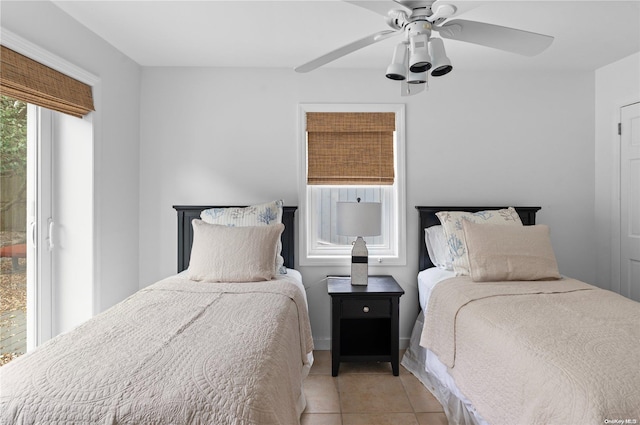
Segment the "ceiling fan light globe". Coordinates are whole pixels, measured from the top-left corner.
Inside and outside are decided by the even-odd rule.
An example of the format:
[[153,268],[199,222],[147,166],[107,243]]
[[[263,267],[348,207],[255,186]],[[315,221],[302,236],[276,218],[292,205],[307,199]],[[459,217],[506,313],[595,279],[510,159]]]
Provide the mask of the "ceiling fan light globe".
[[422,60],[423,61],[418,61],[411,64],[410,67],[410,71],[414,73],[422,73],[427,71],[432,68],[432,63],[431,65],[430,61]]
[[392,61],[388,67],[386,73],[386,77],[393,80],[406,80],[406,68],[407,46],[405,43],[399,43],[394,50]]
[[433,69],[430,74],[435,77],[443,76],[450,72],[453,68],[450,59],[447,57],[442,39],[437,38],[433,38],[429,42],[434,61],[433,62]]
[[405,74],[405,70],[404,66],[396,64],[397,63],[392,63],[387,69],[386,77],[391,80],[401,81],[407,78]]
[[433,77],[437,77],[445,75],[452,71],[453,68],[452,65],[442,65],[435,68],[430,72]]
[[409,68],[411,72],[418,73],[426,72],[428,70],[432,67],[431,58],[429,52],[428,39],[428,35],[423,33],[410,36],[410,43]]
[[418,73],[410,72],[410,73],[407,79],[407,83],[410,84],[425,84],[427,81],[427,74],[426,72],[422,72]]

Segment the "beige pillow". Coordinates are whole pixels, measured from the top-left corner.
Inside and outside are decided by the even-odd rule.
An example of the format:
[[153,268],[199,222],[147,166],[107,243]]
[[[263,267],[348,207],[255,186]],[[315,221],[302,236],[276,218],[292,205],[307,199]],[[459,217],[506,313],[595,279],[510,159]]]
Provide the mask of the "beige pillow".
[[456,276],[469,275],[469,264],[466,247],[464,231],[462,225],[463,221],[467,220],[474,223],[490,224],[511,225],[522,226],[521,220],[517,212],[513,207],[503,209],[479,211],[474,213],[463,211],[439,211],[436,215],[443,226],[449,248],[449,253]]
[[485,224],[476,224],[465,220],[463,224],[472,280],[479,282],[488,281],[547,280],[560,278],[558,267],[549,236],[549,227],[545,225],[527,226],[509,226]]
[[190,280],[217,282],[244,282],[270,280],[274,278],[276,273],[276,259],[278,243],[285,226],[281,223],[271,225],[239,227],[209,224],[197,219],[192,220],[194,236],[188,272],[188,276]]
[[[283,200],[277,200],[275,201],[253,205],[246,207],[223,207],[207,209],[202,211],[200,217],[205,223],[233,226],[260,226],[273,224],[282,222],[283,212]],[[284,264],[284,259],[281,254],[282,248],[281,240],[278,243],[278,254],[276,258],[277,273],[284,274],[288,273]]]

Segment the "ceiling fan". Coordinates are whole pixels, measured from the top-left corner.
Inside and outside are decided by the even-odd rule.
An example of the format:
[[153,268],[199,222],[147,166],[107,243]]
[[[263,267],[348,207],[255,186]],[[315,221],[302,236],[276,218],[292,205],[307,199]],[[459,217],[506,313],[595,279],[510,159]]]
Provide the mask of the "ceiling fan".
[[[468,3],[455,5],[455,1],[439,0],[394,0],[376,1],[342,0],[385,16],[387,25],[392,29],[380,31],[350,43],[295,68],[296,72],[305,73],[313,70],[348,54],[375,43],[397,35],[404,35],[404,39],[395,47],[391,64],[387,67],[386,78],[402,82],[402,96],[412,95],[424,90],[427,80],[427,70],[434,77],[439,77],[447,74],[454,68],[446,54],[442,38],[463,41],[527,56],[537,55],[549,47],[554,38],[549,36],[512,28],[485,23],[459,19],[447,20],[477,6]],[[441,38],[432,37],[433,32],[437,32]]]

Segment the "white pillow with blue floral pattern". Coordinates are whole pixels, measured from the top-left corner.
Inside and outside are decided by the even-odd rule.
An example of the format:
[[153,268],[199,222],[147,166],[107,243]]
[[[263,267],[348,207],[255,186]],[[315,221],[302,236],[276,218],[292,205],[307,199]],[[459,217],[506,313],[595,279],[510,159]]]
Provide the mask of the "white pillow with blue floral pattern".
[[[246,207],[237,207],[215,208],[207,209],[202,211],[200,216],[203,221],[210,224],[214,224],[240,227],[269,225],[277,223],[282,223],[283,209],[283,200],[277,200],[271,202],[253,205]],[[279,274],[286,274],[286,267],[284,267],[284,259],[281,254],[282,248],[281,239],[278,243],[276,261],[276,269]]]
[[478,211],[480,212],[452,211],[441,211],[436,214],[444,229],[454,270],[457,276],[470,275],[469,262],[463,225],[463,220],[467,220],[473,223],[480,224],[486,223],[491,224],[514,225],[522,226],[522,222],[517,212],[512,206],[505,209]]
[[428,254],[429,257],[433,265],[444,270],[454,271],[445,232],[442,225],[436,225],[426,228],[425,229],[425,242]]

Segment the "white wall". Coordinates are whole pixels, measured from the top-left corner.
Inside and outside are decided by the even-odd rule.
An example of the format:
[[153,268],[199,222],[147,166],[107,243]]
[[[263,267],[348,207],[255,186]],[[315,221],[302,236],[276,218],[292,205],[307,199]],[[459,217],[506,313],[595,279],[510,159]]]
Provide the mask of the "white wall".
[[[416,284],[418,232],[415,205],[461,204],[542,205],[538,221],[552,226],[552,239],[562,273],[609,288],[610,282],[612,180],[614,129],[619,106],[639,100],[640,58],[637,54],[595,72],[585,72],[513,73],[457,71],[431,83],[430,91],[412,98],[399,98],[397,85],[383,78],[380,71],[319,70],[302,76],[286,70],[147,68],[142,70],[142,87],[140,96],[140,67],[48,2],[2,1],[1,26],[100,77],[100,84],[95,88],[94,141],[95,272],[97,289],[93,311],[101,311],[132,293],[139,285],[143,287],[176,271],[176,222],[172,204],[203,203],[241,204],[281,198],[289,205],[297,204],[296,108],[298,103],[407,103],[407,138],[408,266],[373,270],[393,274],[407,291],[402,301],[401,336],[407,338],[417,310]],[[315,338],[322,342],[329,336],[329,302],[323,278],[327,273],[348,273],[347,268],[308,267],[301,269],[306,281]]]
[[619,261],[612,264],[612,256],[620,256],[619,189],[619,172],[620,138],[617,133],[617,125],[620,121],[620,107],[640,101],[640,52],[623,59],[596,70],[595,75],[595,205],[597,254],[596,263],[597,267],[596,284],[604,288],[620,293],[620,280]]
[[95,284],[93,312],[99,312],[119,301],[138,289],[138,228],[139,206],[138,202],[140,69],[138,65],[48,1],[15,2],[2,0],[1,23],[2,27],[99,77],[101,82],[93,88],[96,111],[92,116],[94,137],[93,179],[94,233],[94,270],[95,282],[87,281],[86,285]]
[[[455,205],[470,204],[543,206],[537,222],[549,224],[561,272],[594,283],[594,87],[593,72],[454,72],[445,77],[432,80],[430,91],[410,98],[400,98],[398,84],[385,79],[381,70],[340,70],[322,69],[302,75],[283,69],[143,68],[141,97],[140,216],[140,282],[141,288],[176,271],[176,216],[172,204],[244,204],[282,198],[286,205],[297,205],[297,103],[407,103],[407,267],[375,267],[372,272],[393,274],[407,292],[401,299],[401,338],[408,338],[417,313],[417,291],[416,286],[418,237],[416,205]],[[307,289],[314,337],[320,348],[328,348],[330,305],[323,276],[332,273],[349,273],[346,267],[300,267]]]

